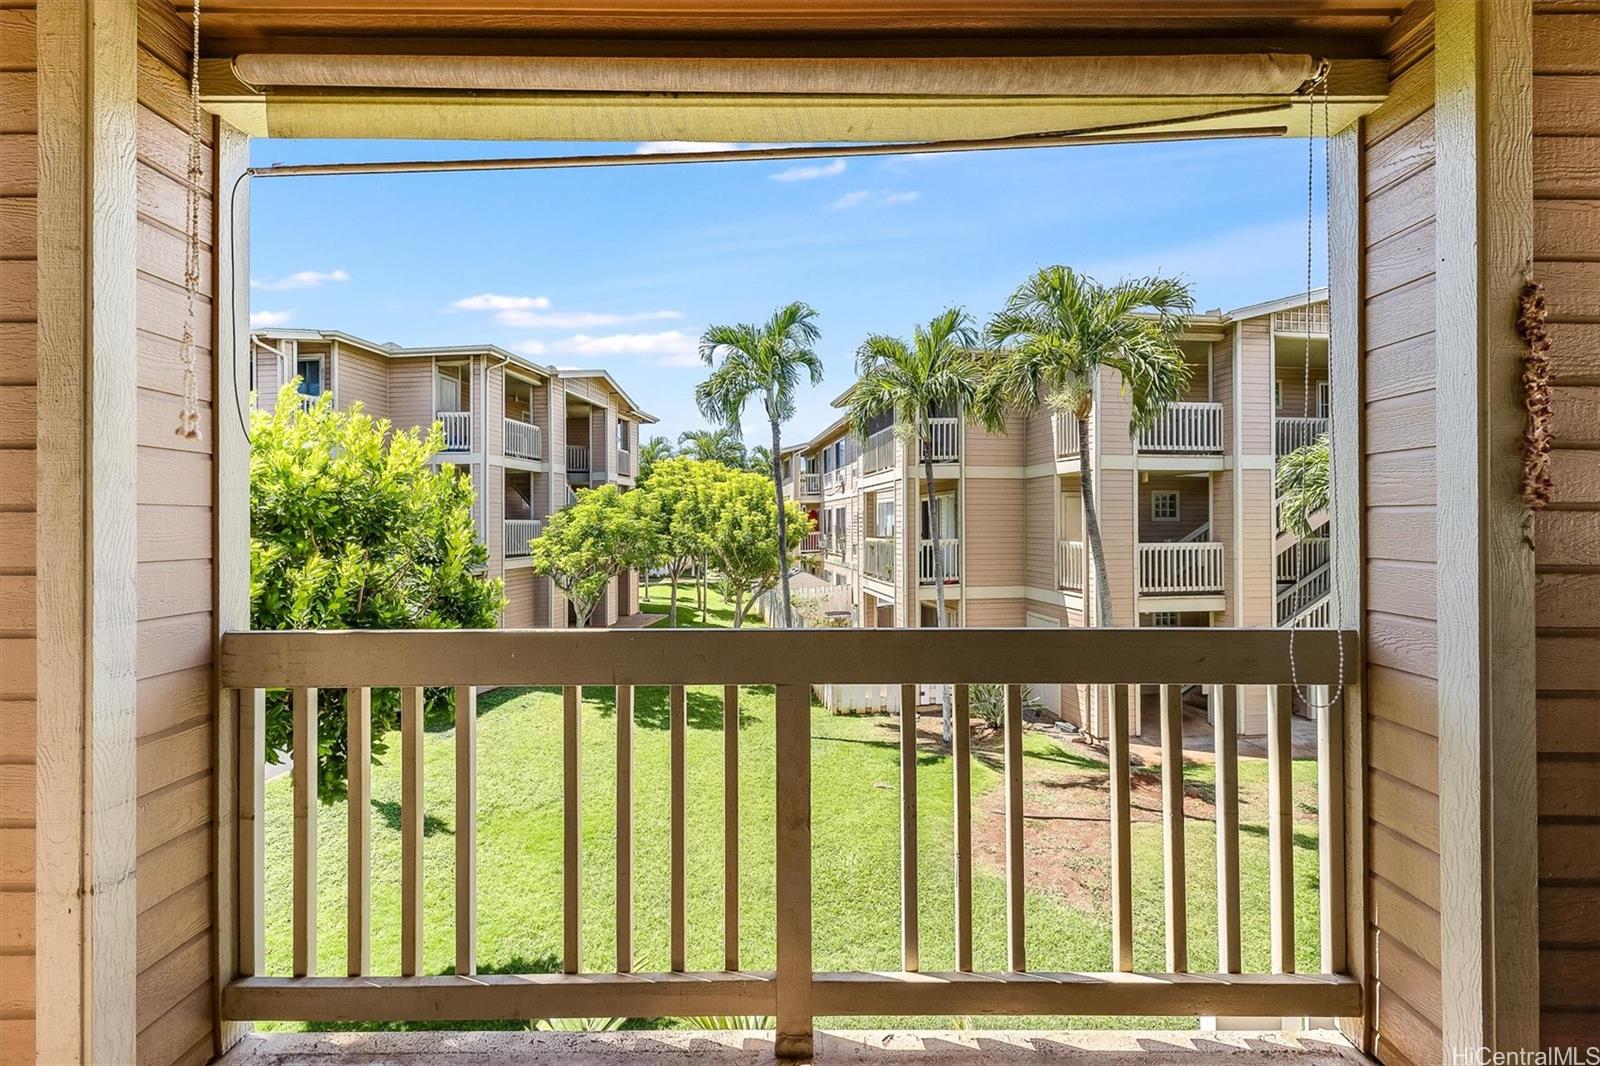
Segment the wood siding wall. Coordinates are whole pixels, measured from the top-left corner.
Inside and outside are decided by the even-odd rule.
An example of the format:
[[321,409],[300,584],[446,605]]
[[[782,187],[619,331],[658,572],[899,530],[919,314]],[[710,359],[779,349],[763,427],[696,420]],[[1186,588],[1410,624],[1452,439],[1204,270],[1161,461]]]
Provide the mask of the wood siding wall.
[[35,699],[35,519],[36,251],[37,93],[35,16],[30,4],[0,10],[0,1061],[31,1061],[34,1055],[35,947],[36,704]]
[[1600,262],[1600,9],[1568,13],[1550,4],[1537,6],[1534,24],[1534,164],[1535,274],[1549,286],[1553,336],[1556,501],[1538,519],[1536,530],[1536,617],[1538,628],[1538,767],[1541,1036],[1547,1045],[1587,1045],[1600,1033],[1600,668],[1600,451]]
[[378,355],[341,344],[338,348],[338,400],[341,406],[347,408],[359,402],[367,414],[376,419],[390,417],[389,388],[389,361]]
[[1434,1063],[1442,1058],[1439,905],[1435,573],[1434,388],[1435,384],[1433,255],[1434,175],[1433,65],[1430,55],[1396,78],[1389,101],[1365,121],[1363,144],[1364,220],[1364,485],[1367,531],[1366,611],[1368,671],[1366,695],[1368,755],[1366,782],[1369,811],[1369,911],[1373,928],[1378,1054],[1384,1062]]

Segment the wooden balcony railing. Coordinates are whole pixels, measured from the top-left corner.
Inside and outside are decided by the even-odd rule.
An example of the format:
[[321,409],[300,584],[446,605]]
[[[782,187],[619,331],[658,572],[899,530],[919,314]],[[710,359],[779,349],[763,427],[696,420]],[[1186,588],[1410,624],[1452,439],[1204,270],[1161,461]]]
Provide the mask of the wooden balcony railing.
[[1085,542],[1070,540],[1057,540],[1057,584],[1060,589],[1083,591],[1086,572]]
[[568,444],[566,448],[566,468],[570,471],[588,471],[590,467],[590,454],[588,445],[576,445]]
[[445,442],[444,452],[466,452],[471,451],[470,411],[442,411],[436,413],[436,420],[442,424]]
[[806,534],[802,542],[801,553],[811,554],[820,553],[824,547],[826,535],[818,531],[814,531]]
[[542,521],[534,519],[505,519],[503,528],[504,557],[521,557],[529,555],[531,542],[540,535],[542,528]]
[[1144,595],[1175,595],[1221,593],[1224,587],[1223,544],[1215,542],[1176,542],[1139,545],[1139,594]]
[[1078,420],[1073,414],[1058,412],[1052,415],[1052,426],[1056,457],[1067,457],[1076,456],[1081,453],[1081,428]]
[[814,472],[803,472],[800,476],[800,495],[805,498],[818,497],[822,496],[822,487],[821,474]]
[[1277,417],[1274,421],[1275,455],[1281,457],[1314,442],[1328,431],[1328,418]]
[[[948,584],[958,582],[960,578],[960,539],[941,537],[938,555],[942,558],[944,580]],[[934,547],[931,540],[922,540],[919,544],[919,584],[933,584],[935,580]]]
[[633,471],[631,453],[628,449],[620,448],[616,451],[617,461],[616,468],[618,474],[622,476],[631,476]]
[[[809,1055],[815,1015],[1171,1015],[1351,1017],[1361,1012],[1361,986],[1346,973],[1345,884],[1362,874],[1345,868],[1344,699],[1317,716],[1320,973],[1296,975],[1290,630],[1079,629],[899,629],[703,632],[680,630],[255,632],[227,634],[221,648],[221,686],[237,696],[236,774],[223,784],[222,808],[236,815],[237,863],[225,865],[224,913],[237,927],[236,972],[220,974],[222,1017],[238,1021],[357,1022],[773,1014],[780,1058]],[[901,960],[897,972],[818,972],[812,962],[812,685],[900,685]],[[477,686],[562,686],[563,940],[562,973],[477,973]],[[1029,972],[1026,949],[1023,744],[1023,677],[1032,684],[1110,686],[1108,727],[1111,969],[1107,972]],[[919,933],[916,694],[918,684],[953,685],[957,719],[968,720],[969,684],[1006,683],[1002,731],[1006,969],[973,973],[972,753],[966,728],[954,733],[953,971],[922,972]],[[669,685],[669,956],[667,972],[633,973],[633,687]],[[723,702],[723,969],[687,973],[687,687],[718,685]],[[775,970],[745,970],[740,927],[740,685],[775,685]],[[615,971],[580,972],[584,912],[580,700],[583,685],[616,693]],[[423,974],[423,686],[454,689],[454,973]],[[346,690],[350,765],[346,974],[316,974],[318,687]],[[1213,685],[1218,972],[1189,972],[1181,685]],[[1129,734],[1130,704],[1143,684],[1160,686],[1165,967],[1135,973]],[[402,692],[400,833],[402,930],[399,974],[371,972],[370,706],[373,687],[398,687]],[[1238,726],[1240,685],[1268,686],[1269,973],[1242,973]],[[293,723],[292,974],[266,974],[264,750],[268,688],[289,690]],[[1300,630],[1292,667],[1302,685],[1352,685],[1361,675],[1356,632]]]
[[1222,404],[1213,402],[1181,402],[1171,404],[1158,416],[1153,424],[1139,435],[1139,449],[1144,452],[1189,454],[1194,453],[1220,453],[1223,449],[1223,419]]
[[503,422],[504,426],[504,454],[508,456],[529,459],[537,459],[542,457],[542,432],[538,426],[517,419],[505,418]]
[[886,581],[892,581],[895,573],[895,540],[889,537],[868,537],[864,539],[863,569],[867,576]]
[[961,419],[953,417],[937,417],[929,420],[929,439],[926,446],[930,451],[932,460],[937,463],[959,462],[961,451]]
[[896,441],[893,427],[887,427],[873,433],[867,437],[862,453],[862,474],[870,474],[889,469],[896,463]]

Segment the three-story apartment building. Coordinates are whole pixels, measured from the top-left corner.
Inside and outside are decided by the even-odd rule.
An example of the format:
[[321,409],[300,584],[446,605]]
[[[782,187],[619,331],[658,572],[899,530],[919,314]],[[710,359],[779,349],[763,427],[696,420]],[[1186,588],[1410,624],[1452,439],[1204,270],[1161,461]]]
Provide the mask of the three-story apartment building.
[[[1130,432],[1128,400],[1114,371],[1101,376],[1086,444],[1075,417],[1048,411],[1011,417],[1005,433],[992,434],[950,410],[932,420],[931,441],[947,623],[974,626],[1079,626],[1103,622],[1124,626],[1313,626],[1327,624],[1330,583],[1326,516],[1312,536],[1301,540],[1280,528],[1274,488],[1278,460],[1327,431],[1329,310],[1323,291],[1306,295],[1191,316],[1181,343],[1192,372],[1187,392],[1145,431]],[[933,518],[926,503],[922,459],[885,418],[860,440],[842,417],[809,442],[786,451],[788,490],[814,516],[817,531],[803,546],[803,565],[851,593],[859,626],[932,626],[936,619]],[[1094,478],[1111,605],[1110,619],[1094,619],[1092,558],[1086,542],[1083,483],[1086,465]],[[1092,720],[1091,694],[1039,690],[1043,703],[1070,720]],[[1266,692],[1246,694],[1239,716],[1245,732],[1265,729]]]
[[[434,459],[469,471],[476,493],[477,525],[488,552],[490,574],[504,579],[508,604],[501,623],[508,627],[565,627],[575,621],[571,608],[546,579],[530,570],[529,548],[548,518],[571,500],[577,489],[612,482],[626,489],[634,485],[640,426],[657,420],[638,407],[609,373],[600,369],[555,369],[496,346],[405,347],[373,342],[340,331],[272,329],[253,332],[251,377],[258,405],[271,405],[281,385],[298,376],[304,404],[331,392],[334,406],[344,409],[359,401],[365,411],[402,429],[442,424],[445,447]],[[626,574],[616,579],[589,624],[606,627],[639,611],[637,575]]]

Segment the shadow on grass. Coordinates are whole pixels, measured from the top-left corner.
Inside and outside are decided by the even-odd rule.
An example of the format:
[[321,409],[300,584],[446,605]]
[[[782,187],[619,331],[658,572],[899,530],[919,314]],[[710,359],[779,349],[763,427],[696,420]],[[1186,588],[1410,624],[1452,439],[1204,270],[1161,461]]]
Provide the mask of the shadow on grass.
[[[373,800],[372,805],[390,830],[400,832],[402,825],[402,817],[401,806],[397,801]],[[423,831],[425,838],[436,834],[453,835],[453,826],[437,816],[424,813]]]

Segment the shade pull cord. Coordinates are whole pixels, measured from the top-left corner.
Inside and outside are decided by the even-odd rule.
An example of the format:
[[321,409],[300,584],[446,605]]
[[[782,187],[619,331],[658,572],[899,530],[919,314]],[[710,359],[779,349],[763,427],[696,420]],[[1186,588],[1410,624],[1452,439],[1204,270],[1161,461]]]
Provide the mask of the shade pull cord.
[[185,318],[181,337],[179,357],[182,368],[182,398],[176,434],[185,439],[196,440],[200,438],[200,426],[194,326],[200,277],[200,231],[199,187],[202,174],[202,116],[200,86],[200,0],[193,0],[190,70],[190,124],[185,193],[186,205],[186,238],[184,282],[185,298]]

